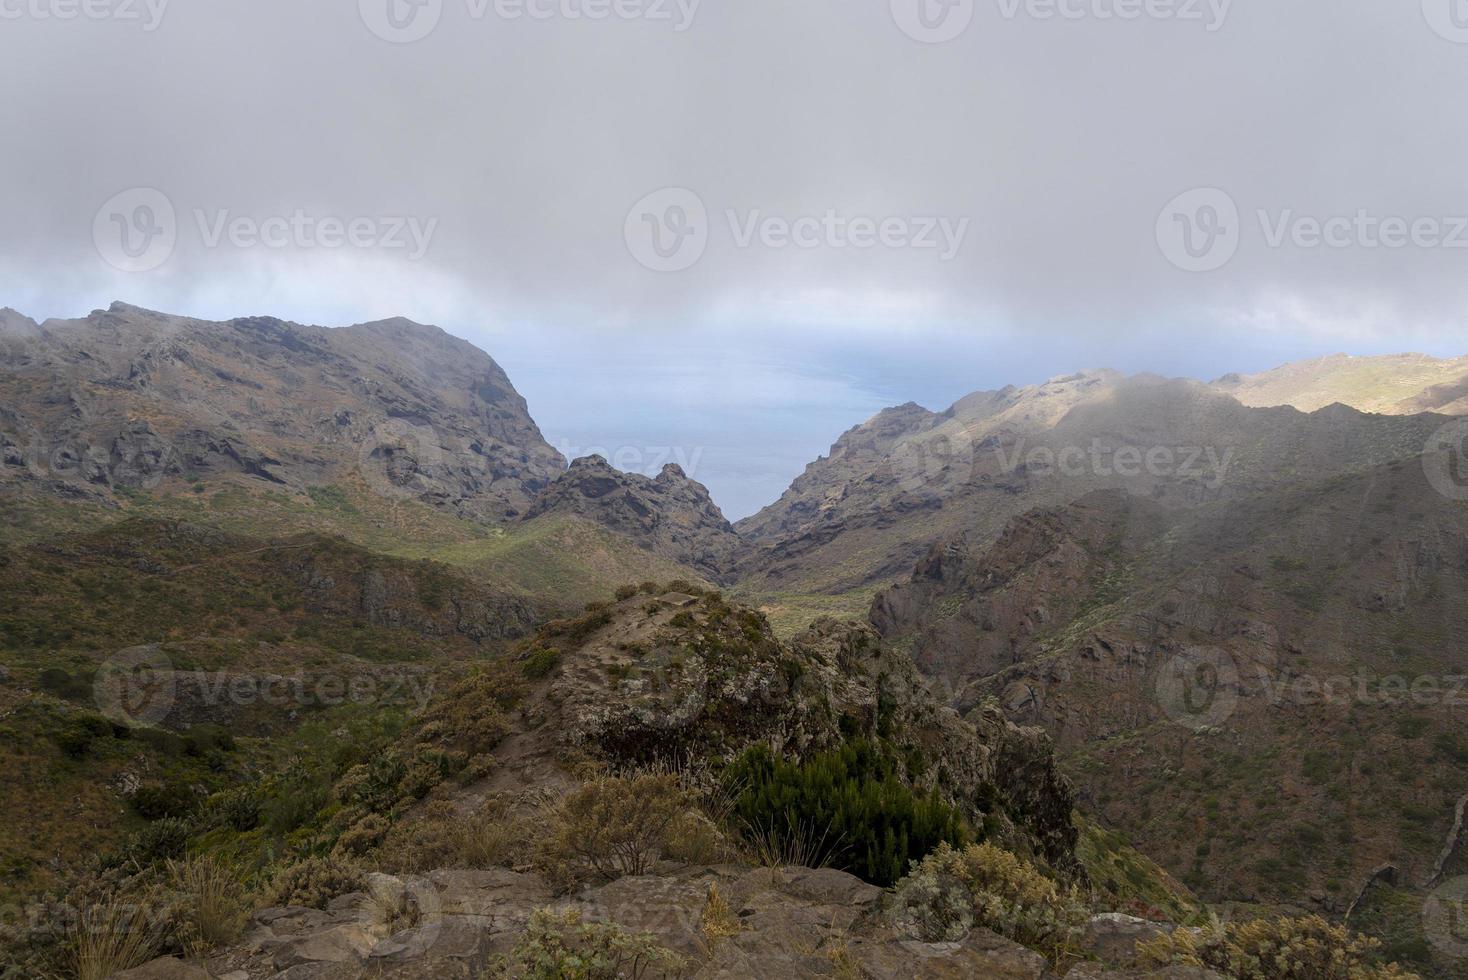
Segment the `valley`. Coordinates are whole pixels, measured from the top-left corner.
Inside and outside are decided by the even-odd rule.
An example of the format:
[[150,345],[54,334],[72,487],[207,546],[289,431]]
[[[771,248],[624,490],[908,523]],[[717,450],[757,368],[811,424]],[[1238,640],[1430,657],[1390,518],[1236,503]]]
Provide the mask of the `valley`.
[[[1417,909],[1467,869],[1462,814],[1467,794],[1468,497],[1450,435],[1468,410],[1468,359],[1338,357],[1209,382],[1093,370],[964,397],[942,412],[907,403],[852,427],[758,514],[729,523],[705,487],[671,463],[654,476],[619,471],[598,455],[567,461],[546,441],[509,377],[488,355],[440,330],[399,319],[329,330],[260,317],[210,323],[117,304],[79,320],[36,322],[7,309],[0,317],[0,816],[0,898],[17,905],[81,888],[157,888],[177,861],[224,861],[284,914],[253,922],[253,946],[216,942],[206,958],[215,976],[349,977],[380,949],[381,976],[480,968],[518,947],[552,896],[577,896],[581,913],[646,925],[699,976],[808,975],[851,961],[848,976],[902,976],[901,936],[937,943],[941,928],[894,934],[893,896],[916,903],[916,867],[941,843],[1019,855],[1083,942],[1015,928],[932,955],[931,976],[1148,976],[1128,937],[1122,955],[1093,934],[1119,914],[1152,940],[1223,917],[1313,916],[1375,936],[1389,959],[1425,976],[1468,976]],[[632,780],[639,821],[683,829],[616,873],[576,846],[578,810],[610,807]],[[416,952],[331,901],[378,888],[430,888],[443,941]],[[722,891],[750,924],[714,941],[708,911]],[[16,977],[57,955],[56,938],[27,934]],[[839,786],[860,765],[840,807],[815,804],[811,786]],[[618,884],[636,878],[652,898],[619,897]],[[759,823],[798,810],[800,827]]]

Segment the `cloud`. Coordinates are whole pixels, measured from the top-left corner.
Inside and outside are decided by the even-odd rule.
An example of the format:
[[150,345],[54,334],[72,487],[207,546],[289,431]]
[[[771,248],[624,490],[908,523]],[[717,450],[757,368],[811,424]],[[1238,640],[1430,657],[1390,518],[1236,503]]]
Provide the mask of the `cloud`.
[[[1199,0],[964,0],[917,17],[919,0],[679,2],[665,0],[361,0],[357,3],[95,4],[91,15],[59,20],[66,0],[0,2],[1,125],[11,137],[0,160],[2,302],[38,316],[73,315],[116,299],[205,316],[263,313],[336,324],[401,313],[478,339],[526,333],[563,350],[591,332],[639,353],[634,365],[691,405],[695,377],[707,396],[758,413],[771,386],[835,377],[843,395],[815,386],[831,405],[865,406],[878,396],[955,397],[1005,367],[1021,382],[1087,364],[1131,362],[1182,374],[1232,348],[1217,372],[1330,342],[1362,350],[1411,340],[1463,349],[1466,250],[1446,244],[1370,247],[1355,220],[1468,222],[1468,138],[1458,105],[1468,82],[1468,45],[1435,4],[1340,0],[1210,3]],[[718,394],[694,365],[668,370],[656,352],[741,360],[740,344],[758,342],[814,360]],[[159,213],[102,204],[141,187],[161,192],[173,214],[175,242],[154,270],[117,269],[122,234],[137,248]],[[1197,188],[1223,193],[1238,216],[1222,229],[1200,210],[1168,214],[1168,203]],[[636,212],[632,205],[669,188],[692,193],[701,225],[689,236],[689,210]],[[1173,259],[1186,246],[1230,249],[1212,272],[1185,272]],[[421,258],[392,244],[395,221],[432,229]],[[1350,217],[1346,245],[1311,244],[1310,229]],[[657,273],[643,263],[654,235],[684,269]],[[594,370],[572,354],[565,370]],[[704,345],[665,344],[691,334]]]

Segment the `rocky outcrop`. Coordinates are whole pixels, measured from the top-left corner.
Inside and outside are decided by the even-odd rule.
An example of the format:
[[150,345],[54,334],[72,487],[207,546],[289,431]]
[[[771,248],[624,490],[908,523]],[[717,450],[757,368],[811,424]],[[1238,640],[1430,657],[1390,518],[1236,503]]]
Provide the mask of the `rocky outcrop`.
[[963,717],[934,697],[907,655],[881,643],[872,628],[826,619],[785,643],[774,637],[763,617],[717,597],[676,594],[635,596],[572,624],[550,624],[537,635],[534,644],[557,651],[557,666],[534,701],[535,730],[511,738],[505,750],[528,775],[521,789],[531,789],[545,774],[524,760],[530,752],[547,759],[581,752],[621,765],[709,757],[728,759],[756,744],[797,759],[835,748],[852,737],[887,740],[895,747],[903,779],[924,792],[934,787],[975,821],[1000,830],[1011,848],[1036,857],[1063,873],[1077,874],[1072,790],[1054,767],[1049,741],[1041,731],[1013,726],[992,705]]
[[675,464],[667,464],[655,479],[614,469],[600,455],[576,459],[567,471],[543,490],[526,513],[526,520],[550,514],[566,514],[586,518],[619,533],[646,550],[688,566],[715,581],[728,577],[730,559],[740,540],[703,485],[691,479]]
[[10,312],[0,319],[0,480],[29,480],[44,486],[152,488],[169,479],[192,480],[232,474],[299,491],[315,485],[359,481],[385,496],[418,501],[458,514],[499,522],[519,516],[565,465],[560,455],[547,444],[503,370],[485,353],[437,328],[395,319],[336,329],[299,325],[261,316],[218,322],[171,316],[118,303],[78,320],[51,320],[39,325]]
[[[874,980],[940,980],[975,977],[1003,980],[1060,980],[1042,955],[977,927],[958,942],[925,943],[890,927],[883,891],[835,869],[750,869],[734,866],[669,868],[654,875],[627,877],[558,897],[538,876],[505,870],[473,871],[440,870],[419,876],[369,875],[375,892],[408,895],[418,920],[406,926],[383,925],[372,916],[366,893],[341,896],[324,911],[275,907],[256,912],[241,945],[205,960],[209,975],[243,980],[278,976],[297,980],[345,980],[356,977],[411,978],[497,975],[538,909],[579,914],[580,921],[613,924],[629,934],[641,934],[682,958],[681,976],[711,980],[828,977],[839,969]],[[1128,963],[1125,942],[1114,942],[1116,930],[1101,928],[1089,953],[1097,958],[1062,973],[1073,980],[1222,980],[1210,971],[1175,967],[1152,972]],[[738,925],[732,935],[710,939],[701,928],[703,912],[715,888]],[[189,967],[175,960],[139,975],[152,980],[185,980]],[[1128,935],[1159,931],[1155,925]]]

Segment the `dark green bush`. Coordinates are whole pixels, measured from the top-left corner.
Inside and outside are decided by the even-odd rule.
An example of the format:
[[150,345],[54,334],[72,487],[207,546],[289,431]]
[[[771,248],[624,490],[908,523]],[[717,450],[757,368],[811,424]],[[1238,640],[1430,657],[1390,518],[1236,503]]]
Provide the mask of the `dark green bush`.
[[147,820],[156,820],[167,817],[180,818],[187,816],[194,806],[195,796],[188,786],[177,782],[160,784],[152,784],[141,786],[133,796],[131,801],[135,810]]
[[553,647],[537,648],[527,654],[521,663],[522,670],[525,676],[530,679],[540,679],[548,676],[558,663],[560,658],[560,651]]
[[185,851],[189,835],[189,825],[182,819],[166,817],[149,824],[131,838],[127,849],[128,856],[144,864],[180,857]]
[[868,740],[852,740],[836,751],[818,755],[800,763],[776,756],[763,745],[746,751],[726,772],[726,786],[739,790],[734,812],[753,835],[790,835],[798,837],[807,864],[826,864],[887,887],[901,878],[911,862],[928,854],[942,841],[961,848],[973,838],[960,813],[938,796],[936,789],[926,795],[915,793],[898,778],[896,762],[892,755]]

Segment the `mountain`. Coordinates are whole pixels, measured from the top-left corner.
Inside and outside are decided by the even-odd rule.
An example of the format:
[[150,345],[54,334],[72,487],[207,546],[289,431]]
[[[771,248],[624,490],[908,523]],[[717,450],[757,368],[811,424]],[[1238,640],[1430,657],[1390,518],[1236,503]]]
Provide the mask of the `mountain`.
[[616,470],[603,458],[595,455],[573,461],[568,471],[552,482],[533,502],[525,518],[531,520],[547,515],[567,515],[584,518],[620,534],[653,553],[697,570],[702,575],[714,580],[724,576],[741,541],[703,485],[688,478],[677,464],[666,464],[656,478]]
[[314,486],[360,481],[387,497],[422,502],[449,513],[496,522],[516,518],[564,467],[564,459],[548,445],[504,372],[486,353],[437,329],[398,318],[339,329],[304,326],[262,316],[215,322],[166,315],[118,303],[81,319],[35,323],[9,311],[0,334],[0,481],[41,485],[72,495],[96,498],[110,488],[152,488],[161,484],[242,475],[298,493]]
[[1378,868],[1391,864],[1405,881],[1424,884],[1438,871],[1439,854],[1456,839],[1458,803],[1468,785],[1468,745],[1461,736],[1461,712],[1468,699],[1460,639],[1468,626],[1468,507],[1439,493],[1419,460],[1411,459],[1263,494],[1178,511],[1121,491],[1101,491],[1065,506],[1037,509],[1013,519],[994,543],[962,535],[935,543],[907,581],[878,595],[869,616],[885,640],[907,651],[960,708],[994,698],[1017,723],[1040,725],[1052,734],[1083,808],[1117,828],[1208,899],[1293,904],[1341,915]]
[[939,414],[911,405],[886,410],[840,437],[828,456],[811,464],[778,501],[735,526],[748,544],[739,565],[741,595],[775,607],[796,597],[827,596],[849,613],[864,605],[871,590],[905,576],[933,541],[967,531],[980,545],[992,542],[1011,519],[1036,507],[1065,504],[1100,489],[1123,489],[1170,511],[1269,492],[1418,455],[1448,419],[1435,415],[1377,416],[1335,404],[1308,414],[1289,407],[1251,408],[1200,382],[1101,371],[1076,374],[1026,388],[974,393]]
[[1362,411],[1384,414],[1410,414],[1429,412],[1451,415],[1468,415],[1468,357],[1440,359],[1421,354],[1407,354],[1360,357],[1336,353],[1322,358],[1288,364],[1256,375],[1230,374],[1212,383],[1214,387],[1238,399],[1243,404],[1257,407],[1287,405],[1309,412],[1334,403],[1343,403]]

